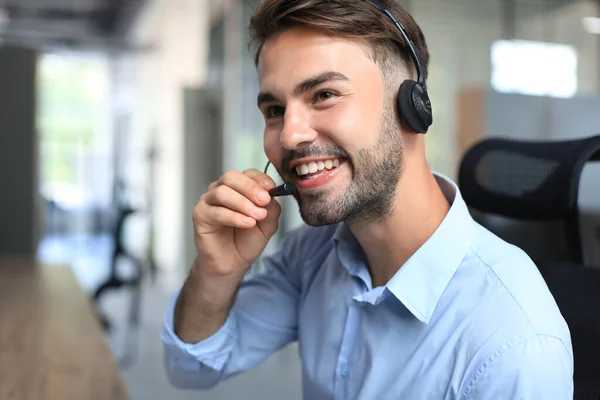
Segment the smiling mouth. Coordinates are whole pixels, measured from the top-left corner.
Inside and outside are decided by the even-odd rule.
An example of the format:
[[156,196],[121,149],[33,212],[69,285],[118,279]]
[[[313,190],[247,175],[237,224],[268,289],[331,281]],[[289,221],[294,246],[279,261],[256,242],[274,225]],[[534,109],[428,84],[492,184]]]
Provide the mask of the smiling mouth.
[[297,165],[295,168],[298,177],[303,180],[309,180],[317,178],[331,171],[336,169],[343,161],[343,159],[335,158],[330,159],[315,161],[309,163]]

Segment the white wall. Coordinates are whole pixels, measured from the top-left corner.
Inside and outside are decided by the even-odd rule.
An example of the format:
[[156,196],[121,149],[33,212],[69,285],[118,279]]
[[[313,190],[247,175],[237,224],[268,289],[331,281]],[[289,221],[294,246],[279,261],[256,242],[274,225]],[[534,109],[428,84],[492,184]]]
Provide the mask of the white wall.
[[[184,87],[201,85],[205,78],[207,61],[209,6],[209,0],[153,0],[147,5],[132,32],[132,36],[137,42],[155,45],[155,50],[137,57],[137,75],[135,108],[132,112],[131,149],[138,155],[147,150],[152,134],[158,150],[153,198],[155,233],[155,257],[159,267],[171,270],[181,270],[183,261],[183,225],[186,213],[191,217],[191,210],[183,210],[183,91]],[[129,168],[130,177],[138,176],[140,165],[134,162]]]

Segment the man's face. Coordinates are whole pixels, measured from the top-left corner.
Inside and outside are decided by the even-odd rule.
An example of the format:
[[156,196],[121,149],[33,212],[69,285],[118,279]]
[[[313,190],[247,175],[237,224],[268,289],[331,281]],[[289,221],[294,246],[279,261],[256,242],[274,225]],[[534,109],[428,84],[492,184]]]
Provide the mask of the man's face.
[[258,105],[265,118],[264,146],[266,154],[284,180],[293,182],[297,189],[295,196],[299,204],[301,216],[307,224],[316,226],[342,222],[373,222],[385,217],[391,210],[402,164],[402,140],[394,106],[396,99],[386,92],[380,69],[367,55],[364,49],[356,42],[301,28],[292,28],[266,42],[262,50],[258,68],[261,92],[258,98]]

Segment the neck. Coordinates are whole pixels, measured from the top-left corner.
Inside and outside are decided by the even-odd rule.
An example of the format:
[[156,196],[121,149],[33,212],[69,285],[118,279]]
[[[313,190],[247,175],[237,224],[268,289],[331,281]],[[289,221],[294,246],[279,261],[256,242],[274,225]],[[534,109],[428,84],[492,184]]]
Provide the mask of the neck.
[[404,159],[403,172],[398,184],[392,212],[383,220],[367,224],[353,223],[349,227],[359,242],[367,258],[373,287],[384,286],[406,262],[429,238],[442,222],[450,207],[424,157],[418,160]]

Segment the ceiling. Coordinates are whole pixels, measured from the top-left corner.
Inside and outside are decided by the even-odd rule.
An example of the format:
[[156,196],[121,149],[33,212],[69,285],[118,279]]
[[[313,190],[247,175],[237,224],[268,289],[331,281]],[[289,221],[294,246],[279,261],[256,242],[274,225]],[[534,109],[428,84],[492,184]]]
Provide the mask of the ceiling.
[[[11,44],[41,47],[98,48],[109,50],[141,50],[134,45],[125,41],[125,33],[135,17],[148,0],[0,0],[0,41]],[[573,0],[490,0],[495,2],[508,4],[512,1],[519,15],[535,14],[568,4]],[[482,0],[451,0],[460,3],[478,2]],[[2,23],[2,9],[8,17],[8,23]],[[409,3],[416,0],[403,0]],[[447,0],[431,0],[435,1],[449,1]]]
[[107,50],[129,50],[133,46],[125,41],[125,32],[147,0],[0,0],[0,8],[6,17],[7,23],[0,23],[0,40],[7,44],[41,47],[96,48]]

